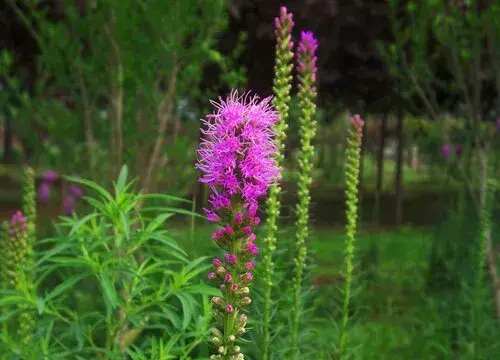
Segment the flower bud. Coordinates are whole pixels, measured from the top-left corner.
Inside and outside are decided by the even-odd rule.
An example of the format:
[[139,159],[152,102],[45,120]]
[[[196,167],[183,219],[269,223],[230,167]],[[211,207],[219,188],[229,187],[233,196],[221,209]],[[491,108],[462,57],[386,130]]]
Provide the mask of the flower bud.
[[241,327],[236,331],[236,335],[240,336],[241,335],[245,333],[246,331],[247,330],[243,327]]
[[231,343],[233,343],[236,339],[237,338],[233,335],[230,335],[228,338],[228,342]]
[[252,256],[256,256],[259,252],[259,249],[255,244],[251,243],[249,245],[248,243],[247,249],[248,253]]
[[217,277],[217,274],[213,272],[209,272],[211,273],[208,273],[208,279],[213,279]]
[[230,275],[229,273],[225,275],[225,281],[228,282],[232,282],[232,278],[231,273]]
[[236,292],[238,289],[238,284],[234,283],[231,285],[231,291]]
[[233,347],[233,353],[236,354],[240,353],[241,349],[240,347],[236,345],[236,346]]
[[224,256],[226,261],[231,264],[233,265],[237,263],[237,258],[235,254],[227,253]]
[[246,269],[249,271],[252,271],[250,270],[254,269],[255,265],[255,263],[251,261],[252,262],[248,262],[246,265]]
[[243,222],[243,218],[241,214],[239,213],[238,212],[235,216],[234,220],[236,224],[241,224]]
[[213,337],[212,339],[212,343],[215,345],[219,345],[223,343],[222,342],[221,338],[217,337]]
[[212,328],[211,327],[210,332],[214,337],[217,337],[222,338],[223,336],[221,332],[221,331],[216,328]]
[[249,297],[245,297],[240,300],[240,304],[243,306],[249,305],[251,302],[251,298]]
[[224,354],[225,350],[226,349],[222,346],[221,345],[218,349],[218,351],[220,354]]
[[212,262],[213,264],[216,268],[221,266],[222,265],[222,261],[219,259],[218,258],[214,258]]
[[261,221],[259,217],[254,217],[252,221],[254,225],[258,225]]
[[216,273],[220,276],[222,276],[226,274],[226,270],[223,266],[219,266],[216,270]]
[[252,229],[250,226],[246,226],[242,228],[242,232],[247,234],[251,233]]
[[240,295],[248,295],[250,291],[251,290],[247,287],[244,287],[240,289],[239,292]]
[[226,307],[226,312],[228,313],[232,313],[234,310],[233,306],[228,304]]
[[219,297],[212,297],[212,301],[215,305],[219,305],[219,306],[223,304],[223,299]]
[[240,317],[240,322],[239,326],[244,328],[246,325],[248,318],[249,317],[245,314],[242,314]]
[[241,276],[241,281],[243,285],[246,285],[250,283],[253,279],[253,274],[251,272],[247,272]]
[[231,235],[233,232],[233,230],[231,226],[230,225],[226,225],[225,230],[224,230],[226,234]]
[[221,284],[220,286],[220,290],[223,291],[227,290],[226,289],[226,288],[225,284]]
[[254,242],[256,239],[256,235],[253,233],[251,233],[248,238],[248,239],[250,242]]

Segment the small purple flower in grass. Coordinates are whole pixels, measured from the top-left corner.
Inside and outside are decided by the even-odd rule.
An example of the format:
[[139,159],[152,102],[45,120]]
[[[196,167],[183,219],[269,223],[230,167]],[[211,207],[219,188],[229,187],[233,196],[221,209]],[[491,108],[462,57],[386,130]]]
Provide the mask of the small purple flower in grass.
[[51,183],[52,183],[59,179],[59,177],[55,171],[49,170],[45,172],[42,178],[44,182]]
[[69,185],[68,190],[69,188],[69,192],[75,199],[79,199],[83,196],[83,192],[81,189],[77,184],[73,184],[73,183]]
[[441,147],[441,151],[442,155],[445,159],[449,158],[451,149],[451,145],[449,144],[445,144]]
[[44,181],[40,184],[38,192],[38,197],[40,201],[42,204],[46,204],[48,201],[50,197],[51,189],[51,187],[49,183]]
[[64,208],[64,213],[68,216],[72,215],[74,211],[75,203],[75,199],[73,196],[69,195],[67,195],[64,200],[63,206]]
[[[259,199],[267,194],[269,187],[281,178],[280,170],[276,165],[276,157],[277,147],[274,141],[275,133],[272,126],[279,120],[279,116],[270,103],[271,97],[260,100],[255,96],[247,94],[239,96],[237,92],[232,92],[228,98],[213,104],[215,108],[215,113],[208,115],[203,121],[202,137],[198,151],[198,160],[196,166],[202,173],[199,181],[208,185],[212,192],[209,197],[210,209],[205,210],[208,219],[218,223],[220,227],[212,236],[216,243],[227,252],[224,256],[225,268],[220,260],[213,262],[223,296],[216,309],[221,321],[217,321],[218,331],[226,335],[216,345],[223,348],[225,354],[232,354],[236,358],[241,358],[239,347],[235,345],[234,340],[246,331],[232,325],[237,323],[237,314],[241,311],[241,307],[250,304],[248,284],[253,280],[253,274],[247,271],[255,268],[251,258],[258,254],[258,247],[253,243],[256,237],[252,229],[260,223],[260,218],[255,216],[258,210]],[[237,266],[238,259],[242,259],[244,266]]]

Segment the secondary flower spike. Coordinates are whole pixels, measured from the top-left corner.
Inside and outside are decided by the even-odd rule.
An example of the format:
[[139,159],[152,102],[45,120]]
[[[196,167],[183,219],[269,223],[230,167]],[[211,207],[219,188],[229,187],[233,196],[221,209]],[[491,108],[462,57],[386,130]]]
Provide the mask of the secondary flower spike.
[[244,310],[251,302],[248,288],[254,277],[250,271],[254,268],[253,258],[258,254],[259,250],[255,243],[256,237],[253,231],[261,220],[256,216],[259,198],[267,194],[270,185],[275,183],[280,177],[280,170],[276,163],[275,157],[277,150],[273,125],[279,120],[279,116],[270,103],[270,97],[261,100],[256,96],[247,94],[239,95],[235,90],[225,99],[213,104],[216,111],[202,120],[204,127],[202,131],[203,137],[198,151],[199,159],[196,166],[202,173],[199,181],[208,184],[212,191],[209,200],[212,209],[205,209],[208,219],[219,226],[212,236],[213,241],[225,251],[224,257],[213,259],[214,270],[207,276],[221,289],[223,296],[213,298],[216,322],[216,328],[212,329],[212,341],[217,348],[217,354],[212,355],[211,359],[244,359],[237,344],[238,338],[246,332],[245,327],[247,318]]

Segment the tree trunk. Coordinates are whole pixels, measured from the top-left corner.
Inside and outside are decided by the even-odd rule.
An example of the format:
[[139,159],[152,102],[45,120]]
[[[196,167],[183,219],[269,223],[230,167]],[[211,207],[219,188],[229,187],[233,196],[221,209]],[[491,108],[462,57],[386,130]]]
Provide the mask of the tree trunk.
[[396,132],[398,140],[398,144],[396,158],[395,190],[395,198],[396,202],[395,211],[395,225],[398,226],[402,223],[402,219],[403,211],[402,207],[403,203],[402,194],[404,160],[403,158],[404,152],[404,116],[403,111],[399,108],[397,116],[397,127]]
[[375,201],[373,217],[373,221],[380,224],[380,198],[383,188],[384,161],[384,154],[386,133],[387,121],[389,114],[388,112],[383,114],[380,129],[379,136],[379,140],[377,152],[377,175],[376,184]]

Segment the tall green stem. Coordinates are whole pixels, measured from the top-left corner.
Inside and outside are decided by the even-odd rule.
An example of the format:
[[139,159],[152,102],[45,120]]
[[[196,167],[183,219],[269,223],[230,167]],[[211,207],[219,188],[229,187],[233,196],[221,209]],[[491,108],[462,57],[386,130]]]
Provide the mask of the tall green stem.
[[[292,53],[293,43],[291,40],[291,33],[293,26],[292,14],[287,13],[287,9],[282,6],[280,16],[275,19],[276,28],[275,33],[277,39],[273,89],[274,95],[273,103],[281,119],[275,124],[276,140],[279,149],[276,158],[276,164],[280,167],[283,165],[289,105],[291,98],[290,94],[292,77],[291,72],[293,68],[293,51]],[[264,241],[264,252],[263,256],[264,270],[264,300],[263,323],[264,335],[262,355],[262,360],[269,360],[269,354],[271,333],[270,324],[271,318],[272,296],[274,269],[273,256],[276,246],[278,227],[278,221],[280,217],[280,202],[281,186],[279,183],[270,187],[270,192],[267,202],[267,235]]]
[[299,172],[298,187],[298,202],[296,206],[297,219],[296,224],[296,250],[294,286],[294,303],[292,311],[291,360],[299,359],[299,346],[298,339],[302,309],[302,283],[307,254],[306,240],[309,232],[309,226],[310,186],[312,182],[314,148],[312,141],[316,134],[317,126],[315,118],[316,110],[315,100],[317,96],[316,81],[316,56],[317,42],[312,33],[308,32],[302,32],[300,42],[298,47],[297,64],[299,87],[298,95],[300,108],[300,140],[301,146],[298,163]]
[[347,335],[346,331],[349,317],[349,307],[351,295],[352,279],[354,264],[355,238],[357,227],[359,170],[360,165],[360,161],[363,121],[359,115],[354,115],[350,121],[350,125],[347,142],[345,174],[346,184],[346,218],[347,222],[346,229],[346,239],[344,252],[345,254],[345,275],[344,298],[342,312],[342,319],[340,336],[338,349],[339,353],[339,358],[343,358],[345,352]]

